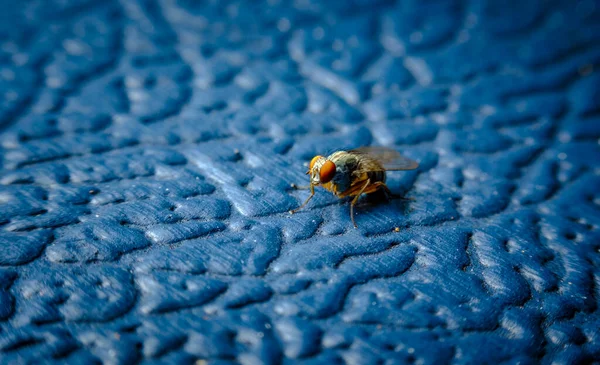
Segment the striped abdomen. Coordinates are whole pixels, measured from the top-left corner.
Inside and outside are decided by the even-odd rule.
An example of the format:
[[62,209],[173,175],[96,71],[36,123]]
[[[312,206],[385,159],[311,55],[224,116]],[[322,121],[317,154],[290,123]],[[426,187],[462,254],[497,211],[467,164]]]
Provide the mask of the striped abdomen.
[[386,172],[384,171],[370,171],[366,173],[368,174],[367,175],[370,180],[371,183],[380,182],[381,182],[385,183],[386,179]]

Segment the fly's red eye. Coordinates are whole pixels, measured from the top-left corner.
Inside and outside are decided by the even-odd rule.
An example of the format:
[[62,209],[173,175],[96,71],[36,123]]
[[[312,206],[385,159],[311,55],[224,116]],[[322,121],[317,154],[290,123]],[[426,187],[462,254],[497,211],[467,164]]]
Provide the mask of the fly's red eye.
[[309,166],[309,170],[313,170],[312,169],[317,160],[318,160],[323,156],[318,155],[314,157],[313,157],[311,161],[310,162]]
[[331,161],[326,161],[322,166],[319,173],[321,183],[327,183],[332,180],[336,172],[336,165]]

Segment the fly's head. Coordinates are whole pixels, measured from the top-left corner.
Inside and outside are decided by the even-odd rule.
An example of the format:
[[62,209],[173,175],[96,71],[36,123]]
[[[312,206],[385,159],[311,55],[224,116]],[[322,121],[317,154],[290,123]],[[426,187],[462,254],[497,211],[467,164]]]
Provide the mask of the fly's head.
[[311,161],[307,173],[310,177],[311,185],[318,185],[327,183],[331,181],[335,175],[336,171],[336,166],[333,162],[322,156],[315,156]]

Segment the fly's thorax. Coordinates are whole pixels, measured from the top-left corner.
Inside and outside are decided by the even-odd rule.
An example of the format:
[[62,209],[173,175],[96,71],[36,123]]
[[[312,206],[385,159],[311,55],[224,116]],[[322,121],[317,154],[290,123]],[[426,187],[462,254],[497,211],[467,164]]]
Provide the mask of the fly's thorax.
[[340,169],[349,171],[355,169],[358,162],[356,156],[352,154],[345,151],[339,151],[332,154],[328,157],[328,160],[332,161],[336,166],[339,172]]
[[356,156],[345,151],[339,151],[330,155],[328,159],[335,163],[336,167],[336,173],[332,181],[338,192],[343,192],[350,188],[355,178],[355,174],[358,164],[358,160]]
[[337,164],[340,161],[347,158],[352,156],[352,155],[345,151],[337,151],[328,156],[327,159]]

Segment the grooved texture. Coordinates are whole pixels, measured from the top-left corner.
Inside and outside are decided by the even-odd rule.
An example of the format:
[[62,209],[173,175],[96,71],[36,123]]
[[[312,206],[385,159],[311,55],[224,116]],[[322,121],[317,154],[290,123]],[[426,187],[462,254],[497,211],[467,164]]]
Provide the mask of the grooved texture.
[[[600,72],[600,5],[595,0],[533,1],[234,1],[138,0],[75,1],[0,1],[0,219],[0,363],[191,363],[199,359],[220,364],[335,363],[543,363],[564,364],[600,359]],[[390,190],[415,200],[362,199],[356,210],[357,230],[350,223],[348,204],[320,190],[307,208],[292,217],[287,212],[304,201],[308,192],[290,190],[290,183],[305,184],[304,163],[316,154],[371,144],[392,146],[421,163],[419,170],[389,173]]]

